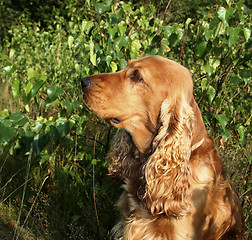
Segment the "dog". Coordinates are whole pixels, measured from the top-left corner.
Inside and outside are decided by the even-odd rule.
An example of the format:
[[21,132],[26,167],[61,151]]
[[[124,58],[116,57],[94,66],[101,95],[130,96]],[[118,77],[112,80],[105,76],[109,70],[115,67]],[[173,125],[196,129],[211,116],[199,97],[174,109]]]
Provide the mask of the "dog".
[[84,103],[94,114],[120,129],[113,142],[109,156],[110,160],[109,173],[116,178],[123,182],[124,191],[117,205],[123,217],[111,232],[114,239],[134,240],[194,240],[245,239],[244,234],[245,228],[242,210],[238,197],[230,181],[224,172],[222,162],[214,146],[214,142],[208,135],[198,106],[193,96],[193,82],[189,70],[176,62],[160,56],[146,56],[128,62],[127,67],[115,73],[106,73],[86,77],[81,80]]

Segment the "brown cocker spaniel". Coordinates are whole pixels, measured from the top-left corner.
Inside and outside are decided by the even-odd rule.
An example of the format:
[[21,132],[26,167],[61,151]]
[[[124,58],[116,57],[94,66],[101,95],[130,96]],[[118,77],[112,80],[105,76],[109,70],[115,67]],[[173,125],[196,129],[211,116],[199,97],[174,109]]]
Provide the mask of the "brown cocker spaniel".
[[118,203],[118,207],[122,214],[122,219],[112,230],[113,239],[136,240],[192,240],[245,239],[243,216],[238,197],[231,183],[224,172],[221,160],[215,149],[213,141],[208,135],[198,106],[193,97],[193,84],[191,76],[187,69],[174,61],[158,56],[148,56],[129,61],[127,67],[119,72],[113,73],[94,75],[82,79],[83,96],[85,104],[93,113],[109,122],[114,126],[121,129],[115,139],[109,156],[111,163],[109,168],[110,174],[124,182],[124,191]]

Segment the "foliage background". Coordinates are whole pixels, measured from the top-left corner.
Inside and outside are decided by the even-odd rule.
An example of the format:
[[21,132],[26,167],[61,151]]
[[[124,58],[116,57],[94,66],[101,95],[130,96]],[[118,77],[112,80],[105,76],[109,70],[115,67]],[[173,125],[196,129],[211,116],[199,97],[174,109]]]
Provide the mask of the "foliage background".
[[252,229],[251,203],[251,109],[251,6],[249,1],[226,0],[218,1],[199,0],[165,1],[80,1],[24,0],[20,1],[0,0],[0,7],[0,60],[0,212],[1,223],[7,224],[13,231],[13,239],[108,239],[109,232],[118,218],[114,205],[121,191],[119,184],[112,181],[107,175],[107,161],[105,157],[115,130],[91,114],[81,103],[80,79],[87,75],[104,72],[113,72],[125,67],[129,59],[150,54],[159,54],[179,62],[191,70],[194,81],[194,94],[203,114],[209,133],[214,139],[221,155],[226,169],[236,188],[241,200],[248,229]]

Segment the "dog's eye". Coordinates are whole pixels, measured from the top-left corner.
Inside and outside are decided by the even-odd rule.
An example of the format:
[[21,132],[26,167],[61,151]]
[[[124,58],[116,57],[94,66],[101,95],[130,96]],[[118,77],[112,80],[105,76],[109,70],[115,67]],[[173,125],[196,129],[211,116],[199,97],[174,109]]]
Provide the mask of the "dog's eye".
[[139,71],[137,69],[135,70],[130,74],[129,73],[129,77],[132,81],[137,82],[144,82],[144,81]]
[[116,124],[117,124],[121,123],[121,119],[117,118],[112,118],[111,121]]

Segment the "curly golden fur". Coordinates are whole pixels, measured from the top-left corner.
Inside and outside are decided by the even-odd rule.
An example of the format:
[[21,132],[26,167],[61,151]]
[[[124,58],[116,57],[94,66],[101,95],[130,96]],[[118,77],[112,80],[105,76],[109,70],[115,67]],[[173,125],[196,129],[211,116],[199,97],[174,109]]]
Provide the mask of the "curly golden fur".
[[245,239],[243,217],[242,211],[237,194],[223,170],[222,163],[212,140],[207,134],[200,111],[193,97],[193,84],[190,73],[186,68],[175,62],[159,56],[148,56],[129,61],[127,67],[119,72],[95,75],[82,79],[83,95],[84,102],[90,110],[116,127],[121,129],[115,138],[109,156],[111,162],[109,168],[110,174],[124,182],[124,191],[117,205],[122,214],[122,218],[112,231],[113,239],[136,240],[178,240],[182,239],[193,240]]

